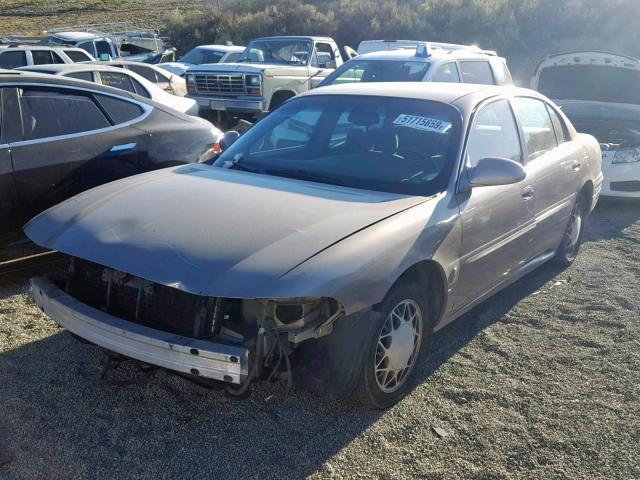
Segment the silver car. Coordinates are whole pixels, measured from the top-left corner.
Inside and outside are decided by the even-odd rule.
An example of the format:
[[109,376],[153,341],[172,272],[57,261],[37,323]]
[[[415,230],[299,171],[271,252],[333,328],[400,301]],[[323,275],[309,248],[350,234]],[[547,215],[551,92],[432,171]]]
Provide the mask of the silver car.
[[340,396],[351,392],[367,405],[383,409],[400,400],[411,388],[433,332],[548,260],[569,266],[578,253],[585,221],[597,202],[602,183],[600,148],[593,136],[578,134],[560,110],[542,95],[526,89],[464,84],[389,83],[324,87],[292,99],[260,121],[230,146],[233,134],[227,134],[227,147],[212,165],[190,165],[143,174],[93,189],[46,211],[27,224],[25,231],[34,242],[70,255],[70,271],[60,278],[32,278],[32,290],[36,303],[59,324],[79,336],[119,354],[188,374],[226,382],[229,393],[242,393],[253,379],[285,371],[292,380],[310,381]]

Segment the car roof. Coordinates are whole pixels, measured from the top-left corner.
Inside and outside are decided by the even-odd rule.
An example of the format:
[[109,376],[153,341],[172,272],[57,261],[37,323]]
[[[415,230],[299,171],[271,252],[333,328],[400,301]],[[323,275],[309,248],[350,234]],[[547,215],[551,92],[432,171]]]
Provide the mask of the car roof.
[[305,40],[322,41],[333,42],[333,39],[331,37],[311,36],[270,36],[266,37],[260,37],[253,40],[257,40],[278,39],[291,40]]
[[115,60],[105,61],[94,60],[96,61],[77,62],[80,64],[90,65],[97,66],[104,66],[108,67],[114,65],[136,65],[148,67],[156,69],[161,68],[156,65],[147,63],[128,60],[119,60]]
[[92,62],[79,62],[81,63],[65,64],[56,64],[36,65],[25,67],[20,67],[16,70],[44,72],[55,75],[71,72],[86,71],[102,71],[123,72],[120,68],[108,65],[97,64]]
[[0,50],[57,50],[73,48],[73,47],[52,46],[44,45],[0,45]]
[[200,45],[193,48],[198,49],[215,50],[225,52],[242,52],[245,48],[244,46],[232,45],[233,46],[227,45],[223,45],[211,44],[209,45]]
[[429,56],[415,56],[416,48],[397,48],[397,49],[377,51],[362,54],[352,58],[351,60],[358,59],[383,60],[409,60],[419,62],[431,62],[438,59],[486,59],[490,57],[499,58],[477,50],[460,48],[462,49],[451,50],[436,48],[429,49]]
[[532,90],[510,86],[503,86],[457,83],[411,82],[372,82],[370,83],[353,83],[324,86],[307,92],[300,96],[329,95],[350,95],[387,97],[434,101],[447,104],[454,104],[466,110],[487,99],[502,95],[519,95],[536,97],[547,100],[543,95]]
[[69,31],[65,32],[58,32],[50,33],[49,37],[57,38],[68,41],[81,41],[81,40],[98,38],[98,36],[94,33],[78,31]]
[[13,73],[0,72],[0,87],[7,83],[16,84],[25,84],[34,83],[51,85],[56,86],[64,86],[95,90],[99,92],[107,93],[122,97],[134,99],[139,102],[143,102],[147,103],[143,97],[131,94],[127,91],[91,82],[84,81],[62,76],[57,76],[46,74],[35,73],[26,71],[21,72],[9,71]]

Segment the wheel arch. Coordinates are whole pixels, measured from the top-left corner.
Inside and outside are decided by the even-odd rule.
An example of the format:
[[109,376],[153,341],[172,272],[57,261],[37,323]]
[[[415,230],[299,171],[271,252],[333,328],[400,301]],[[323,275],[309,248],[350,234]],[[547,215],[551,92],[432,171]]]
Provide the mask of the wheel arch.
[[583,196],[587,205],[587,212],[591,212],[593,207],[593,203],[594,185],[591,180],[587,180],[582,187],[578,193],[578,197]]
[[269,112],[275,108],[281,104],[297,95],[293,90],[284,89],[282,90],[278,90],[273,93],[269,105]]

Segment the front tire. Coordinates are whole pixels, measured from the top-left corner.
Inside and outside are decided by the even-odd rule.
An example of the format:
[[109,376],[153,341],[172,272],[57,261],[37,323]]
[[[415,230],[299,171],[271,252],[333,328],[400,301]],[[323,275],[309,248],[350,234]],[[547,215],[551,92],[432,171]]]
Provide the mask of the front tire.
[[391,290],[381,305],[381,314],[373,327],[373,333],[364,346],[364,357],[357,375],[358,381],[357,394],[360,401],[366,406],[378,409],[385,409],[397,403],[413,389],[416,379],[418,366],[426,356],[428,339],[431,333],[431,325],[424,290],[414,283],[400,283]]
[[588,211],[587,201],[583,195],[579,195],[575,202],[564,234],[555,256],[555,263],[560,266],[565,268],[570,266],[576,258],[583,240],[584,229],[587,217]]

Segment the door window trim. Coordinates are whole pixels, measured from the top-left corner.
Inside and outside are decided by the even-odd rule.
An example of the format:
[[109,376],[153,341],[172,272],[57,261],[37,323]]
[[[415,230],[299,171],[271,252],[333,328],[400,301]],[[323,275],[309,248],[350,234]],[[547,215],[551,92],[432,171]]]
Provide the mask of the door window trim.
[[533,159],[529,159],[529,155],[525,132],[520,120],[516,114],[512,102],[514,99],[521,98],[536,100],[542,103],[546,107],[545,111],[551,106],[544,99],[530,95],[514,95],[509,100],[510,106],[515,118],[520,136],[521,147],[524,154],[523,158],[524,162],[523,166],[525,166],[552,151],[559,146],[551,117],[548,111],[547,111],[554,133],[554,137],[556,141],[556,147]]
[[[121,128],[127,127],[140,122],[147,118],[153,109],[152,107],[142,102],[105,92],[79,87],[71,87],[53,84],[24,82],[26,83],[14,83],[2,85],[5,87],[13,87],[19,89],[24,87],[41,88],[46,88],[54,90],[64,90],[72,92],[76,92],[80,91],[91,95],[98,94],[112,97],[133,103],[140,107],[144,111],[141,115],[129,121],[107,127],[87,131],[28,140],[24,140],[8,143],[12,147],[17,147],[63,140],[97,134],[106,132]],[[22,115],[20,110],[20,116]]]

